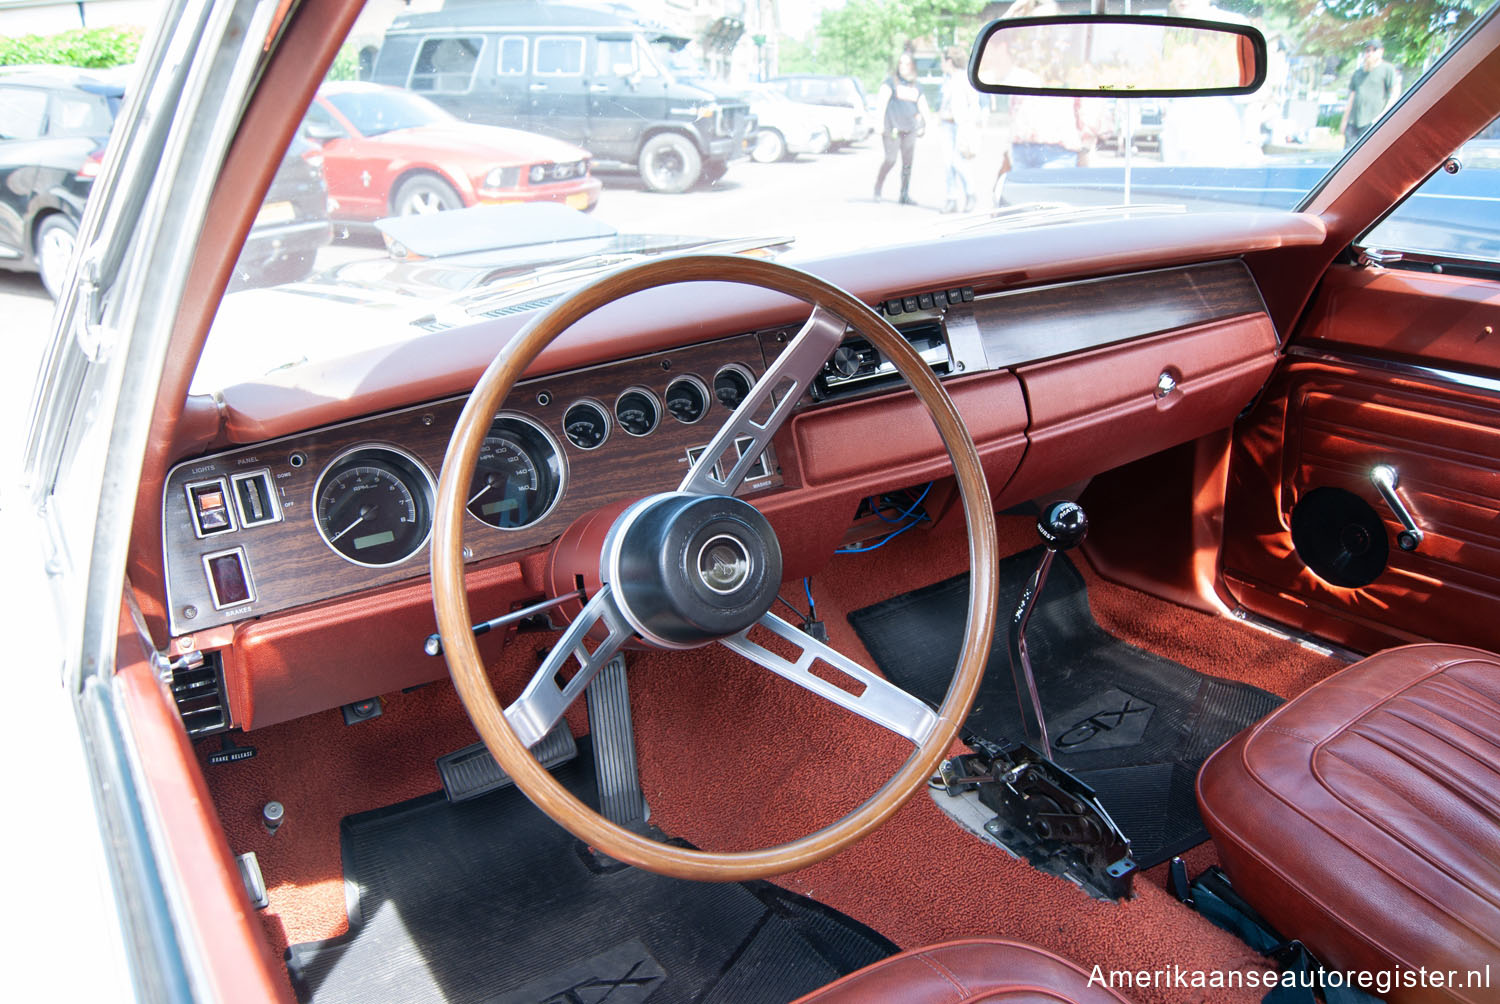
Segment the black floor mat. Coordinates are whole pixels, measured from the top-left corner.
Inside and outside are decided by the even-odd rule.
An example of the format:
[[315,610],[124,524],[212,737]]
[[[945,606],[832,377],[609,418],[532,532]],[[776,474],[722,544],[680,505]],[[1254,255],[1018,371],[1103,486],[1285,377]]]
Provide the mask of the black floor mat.
[[[896,951],[896,946],[875,932],[831,909],[766,883],[726,884],[678,881],[629,867],[601,873],[587,865],[580,844],[511,787],[469,802],[449,804],[440,793],[342,820],[343,869],[350,902],[350,933],[333,940],[291,946],[286,955],[296,997],[302,1002],[429,1001],[537,1004],[544,1001],[675,1002],[785,1002]],[[578,758],[554,773],[586,803],[597,804],[590,746],[582,740]]]
[[[1052,744],[1051,757],[1093,787],[1132,845],[1138,865],[1145,869],[1207,839],[1195,802],[1194,781],[1203,761],[1222,743],[1278,706],[1282,700],[1255,687],[1202,674],[1109,636],[1092,618],[1082,577],[1066,558],[1056,560],[1028,628],[1027,641]],[[944,697],[960,652],[968,597],[968,575],[964,574],[851,613],[848,618],[886,678],[936,706]],[[1039,561],[1040,548],[1001,561],[1000,616],[987,670],[964,732],[996,742],[1024,739],[1017,695],[1008,664],[1008,625],[1023,587]]]

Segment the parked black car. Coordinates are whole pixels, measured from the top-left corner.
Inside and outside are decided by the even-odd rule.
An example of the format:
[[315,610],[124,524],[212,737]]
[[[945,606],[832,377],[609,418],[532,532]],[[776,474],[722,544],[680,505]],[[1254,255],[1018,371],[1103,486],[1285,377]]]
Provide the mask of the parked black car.
[[[0,69],[0,268],[38,272],[47,290],[56,297],[73,251],[79,222],[125,92],[128,69],[102,71],[47,66]],[[317,251],[331,239],[326,188],[316,157],[310,162],[302,155],[312,147],[301,140],[293,144],[276,175],[231,281],[233,289],[300,279],[311,271]]]
[[677,193],[724,176],[729,162],[745,153],[753,122],[747,103],[676,78],[651,49],[655,42],[681,49],[689,40],[604,8],[528,1],[454,4],[439,12],[399,16],[389,28],[374,67],[373,81],[413,89],[470,122],[512,127],[553,136],[584,147],[594,155],[594,169],[614,167],[637,171],[649,189]]

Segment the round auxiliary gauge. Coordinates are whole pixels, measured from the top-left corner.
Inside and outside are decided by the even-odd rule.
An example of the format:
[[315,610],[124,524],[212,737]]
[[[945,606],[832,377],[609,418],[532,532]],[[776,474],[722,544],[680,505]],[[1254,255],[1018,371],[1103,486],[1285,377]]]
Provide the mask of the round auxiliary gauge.
[[693,424],[701,420],[708,410],[710,402],[708,389],[697,376],[686,375],[675,378],[668,384],[665,394],[665,409],[679,422],[685,424]]
[[499,415],[481,445],[469,491],[467,508],[471,515],[490,526],[507,530],[528,526],[540,520],[552,509],[560,495],[563,483],[563,471],[560,452],[550,435],[532,420],[515,415]]
[[604,406],[595,401],[585,399],[570,405],[564,415],[564,430],[567,437],[572,444],[582,450],[596,449],[607,440],[610,429],[610,421],[608,413]]
[[713,387],[714,395],[723,406],[731,410],[737,408],[749,394],[754,382],[748,370],[738,364],[730,364],[720,369],[714,378]]
[[656,428],[660,420],[660,408],[656,398],[651,392],[641,388],[632,388],[621,394],[615,403],[615,417],[620,427],[633,436],[640,437],[648,435]]
[[411,557],[424,545],[430,532],[434,488],[430,474],[411,455],[389,446],[361,446],[338,456],[320,475],[314,491],[315,523],[322,538],[338,555],[356,564],[379,567],[397,564]]

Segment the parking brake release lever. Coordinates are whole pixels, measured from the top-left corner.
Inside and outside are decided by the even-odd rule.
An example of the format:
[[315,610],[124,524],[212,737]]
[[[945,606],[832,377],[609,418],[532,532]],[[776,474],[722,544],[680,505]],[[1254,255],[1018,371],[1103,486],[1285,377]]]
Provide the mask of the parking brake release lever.
[[1025,636],[1026,628],[1057,552],[1070,550],[1083,542],[1087,529],[1087,517],[1081,506],[1071,501],[1057,501],[1044,508],[1038,520],[1037,531],[1045,549],[1040,564],[1025,588],[1010,623],[1009,642],[1010,664],[1018,696],[1027,742],[1036,750],[1050,759],[1050,742],[1032,668],[1027,651]]
[[1396,469],[1389,465],[1378,465],[1370,471],[1370,480],[1403,528],[1397,535],[1397,544],[1400,549],[1409,552],[1417,550],[1423,539],[1424,534],[1417,524],[1410,510],[1396,490],[1399,483],[1399,475]]

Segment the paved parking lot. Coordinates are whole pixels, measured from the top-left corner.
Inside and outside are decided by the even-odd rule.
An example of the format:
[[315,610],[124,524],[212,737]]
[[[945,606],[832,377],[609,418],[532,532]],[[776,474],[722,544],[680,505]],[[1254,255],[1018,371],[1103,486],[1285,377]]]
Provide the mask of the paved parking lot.
[[0,426],[0,472],[14,471],[19,464],[32,388],[48,334],[53,306],[52,302],[37,276],[0,271],[0,332],[4,332],[6,351],[4,363],[0,368]]
[[[873,200],[873,180],[882,155],[878,139],[839,152],[765,165],[743,159],[735,162],[720,184],[681,195],[651,194],[631,175],[602,175],[606,187],[595,215],[623,232],[697,234],[723,236],[784,236],[788,220],[803,230],[795,247],[799,253],[814,254],[926,238],[936,229],[957,229],[965,220],[938,212],[945,199],[942,140],[934,131],[919,141],[911,192],[917,206],[898,205],[899,167],[887,178],[883,202]],[[0,469],[10,469],[18,461],[26,408],[50,324],[52,304],[36,276],[0,271],[0,328],[6,332],[9,352],[0,385],[0,417],[7,431],[0,442]],[[357,237],[338,241],[321,251],[318,264],[323,269],[359,258],[384,256],[378,240]],[[990,182],[998,158],[1000,137],[991,133],[977,173]],[[819,229],[808,233],[807,222],[816,218]]]

